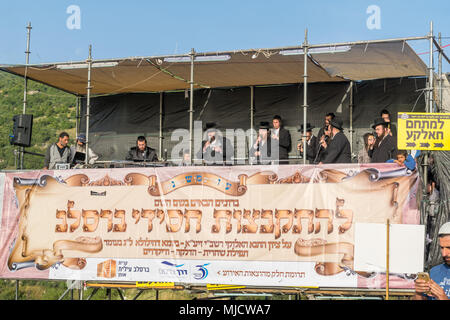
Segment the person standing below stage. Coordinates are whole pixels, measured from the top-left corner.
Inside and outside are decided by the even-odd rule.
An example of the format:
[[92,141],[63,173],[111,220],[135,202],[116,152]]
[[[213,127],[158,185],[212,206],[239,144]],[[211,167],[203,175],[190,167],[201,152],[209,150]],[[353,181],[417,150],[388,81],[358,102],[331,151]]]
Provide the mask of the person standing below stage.
[[289,131],[285,129],[282,125],[282,118],[278,115],[274,115],[272,122],[273,128],[271,131],[271,143],[273,143],[275,149],[278,145],[278,159],[280,164],[288,164],[288,154],[291,148],[291,137]]
[[335,117],[335,118],[330,121],[331,131],[331,135],[330,140],[326,149],[326,153],[324,159],[318,164],[341,163],[351,163],[351,153],[350,144],[347,138],[343,132],[343,121]]
[[136,142],[136,146],[131,148],[128,153],[126,157],[127,162],[128,161],[134,161],[157,162],[158,158],[155,149],[148,147],[146,138],[143,136],[139,136]]
[[441,254],[444,261],[445,262],[430,269],[430,281],[419,279],[415,280],[415,293],[414,300],[450,300],[450,222],[447,222],[442,225],[438,232],[439,242]]
[[380,113],[381,119],[382,117],[384,121],[387,122],[388,126],[388,134],[396,138],[397,136],[397,130],[395,124],[391,122],[390,115],[389,111],[388,111],[385,109],[383,109]]
[[[79,134],[76,141],[76,145],[70,147],[71,155],[70,163],[73,163],[76,153],[79,153],[86,154],[86,138],[85,134]],[[95,154],[91,148],[89,148],[89,158],[88,162],[89,164],[93,164],[98,160],[99,156]]]
[[371,163],[381,163],[386,161],[395,157],[397,152],[397,147],[396,138],[389,134],[388,127],[388,123],[385,122],[383,118],[377,118],[372,127],[375,130],[377,137],[375,144],[370,147],[368,153],[371,158]]
[[[318,138],[313,135],[312,132],[313,127],[308,123],[307,125],[306,132],[306,159],[310,162],[308,163],[313,164],[316,157],[319,146],[319,143]],[[301,155],[303,155],[303,137],[300,142],[299,142],[297,146],[297,150],[300,151]],[[303,126],[302,124],[300,128],[298,131],[302,133],[304,132]]]
[[219,132],[215,123],[206,123],[205,129],[207,134],[207,140],[202,141],[202,148],[197,154],[197,158],[204,160],[206,164],[232,164],[232,160],[233,152],[231,142],[226,138],[219,134]]
[[44,165],[44,170],[52,170],[56,168],[56,164],[62,164],[70,162],[71,154],[70,149],[68,146],[69,138],[69,134],[66,132],[61,132],[59,136],[58,142],[54,143],[48,148],[45,156]]
[[272,160],[271,139],[269,139],[269,132],[270,126],[269,122],[261,122],[259,128],[258,134],[258,138],[250,150],[249,155],[250,153],[250,158],[256,158],[256,163],[261,164],[270,164],[271,160]]
[[368,153],[369,148],[375,143],[375,137],[373,133],[365,133],[363,137],[364,145],[364,146],[360,151],[358,154],[358,163],[370,163],[371,159]]

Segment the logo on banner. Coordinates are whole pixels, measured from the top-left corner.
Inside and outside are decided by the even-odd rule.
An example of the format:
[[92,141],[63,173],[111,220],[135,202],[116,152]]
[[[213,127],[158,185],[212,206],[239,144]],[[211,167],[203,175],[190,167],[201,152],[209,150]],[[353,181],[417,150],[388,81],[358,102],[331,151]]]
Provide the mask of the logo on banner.
[[170,268],[159,268],[159,274],[162,275],[172,277],[186,277],[188,274],[188,270],[183,268],[181,268],[185,265],[183,264],[178,265],[167,261],[163,261],[162,264],[163,264],[169,267]]
[[117,264],[115,260],[110,259],[110,260],[105,261],[97,265],[97,277],[109,278],[113,278],[116,277],[116,266]]
[[205,263],[207,264],[200,265],[196,265],[197,270],[193,273],[193,275],[194,279],[198,280],[202,280],[206,279],[208,275],[208,271],[206,267],[206,266],[210,264],[211,263]]

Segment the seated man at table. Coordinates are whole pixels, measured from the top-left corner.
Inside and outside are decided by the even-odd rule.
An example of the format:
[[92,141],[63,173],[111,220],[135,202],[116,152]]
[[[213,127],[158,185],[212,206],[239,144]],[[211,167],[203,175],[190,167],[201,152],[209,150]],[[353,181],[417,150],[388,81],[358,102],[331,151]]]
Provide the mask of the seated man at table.
[[128,161],[143,162],[157,162],[158,158],[155,149],[148,147],[146,138],[143,136],[139,136],[136,142],[136,146],[131,148],[128,153],[126,157],[127,162]]

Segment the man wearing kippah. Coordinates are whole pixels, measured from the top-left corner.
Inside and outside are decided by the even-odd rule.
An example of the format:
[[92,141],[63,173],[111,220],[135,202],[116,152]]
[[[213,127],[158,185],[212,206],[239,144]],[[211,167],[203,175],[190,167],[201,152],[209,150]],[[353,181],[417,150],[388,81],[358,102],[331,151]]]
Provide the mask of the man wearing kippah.
[[430,269],[430,279],[429,281],[418,279],[415,282],[415,300],[450,300],[450,221],[441,226],[438,232],[439,241],[441,253],[444,263],[438,265]]

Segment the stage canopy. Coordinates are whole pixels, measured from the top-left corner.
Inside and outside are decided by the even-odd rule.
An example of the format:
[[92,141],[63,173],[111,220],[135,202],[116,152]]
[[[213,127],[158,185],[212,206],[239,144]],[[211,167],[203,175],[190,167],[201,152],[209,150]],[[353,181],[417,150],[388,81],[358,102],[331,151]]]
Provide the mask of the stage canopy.
[[[373,42],[327,46],[310,46],[308,61],[308,83],[353,81],[416,76],[426,76],[427,68],[424,63],[404,40],[386,42]],[[302,83],[304,72],[304,58],[302,46],[282,48],[242,50],[207,53],[195,53],[194,70],[195,89],[204,88],[217,88]],[[123,93],[161,92],[189,89],[190,85],[191,63],[191,56],[187,54],[174,56],[144,57],[93,61],[91,76],[91,95],[107,95]],[[87,94],[87,78],[88,72],[86,60],[77,62],[28,65],[27,72],[28,78],[82,97]],[[25,65],[1,65],[0,70],[21,76],[25,76]]]

